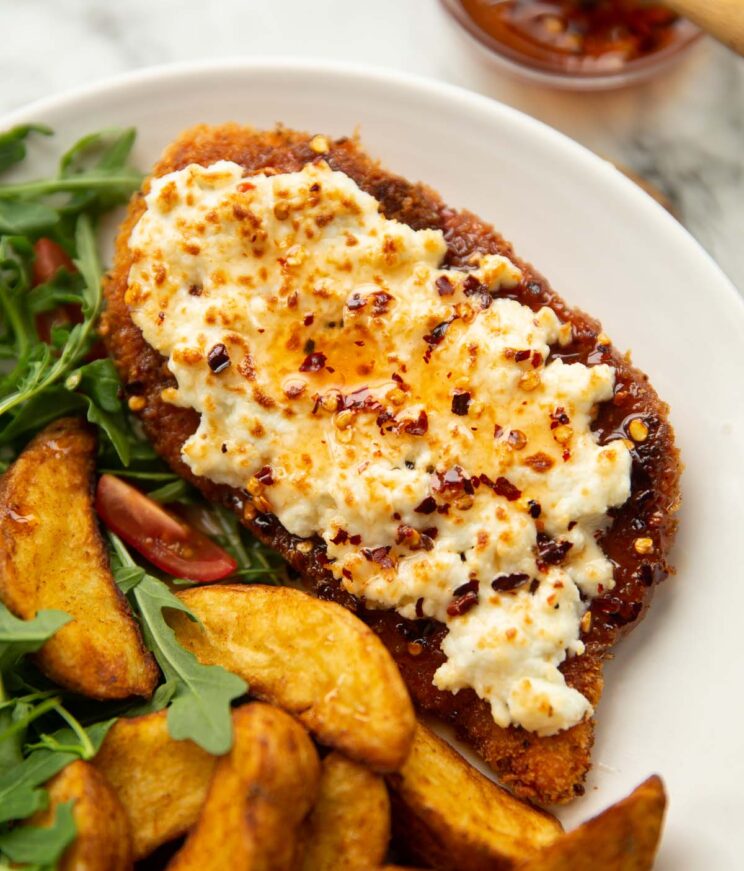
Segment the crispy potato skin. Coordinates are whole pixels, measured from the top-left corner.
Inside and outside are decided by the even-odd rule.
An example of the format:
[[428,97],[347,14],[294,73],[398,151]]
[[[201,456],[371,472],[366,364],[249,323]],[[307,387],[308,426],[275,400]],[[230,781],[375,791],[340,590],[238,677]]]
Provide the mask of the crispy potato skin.
[[410,750],[415,724],[412,704],[394,661],[374,633],[347,609],[288,587],[257,585],[210,585],[186,590],[177,594],[200,619],[202,627],[179,612],[171,612],[168,618],[181,644],[205,664],[218,664],[246,679],[252,694],[295,715],[321,742],[378,771],[398,770]]
[[49,425],[29,445],[0,480],[0,598],[16,616],[30,620],[41,609],[61,609],[75,619],[60,629],[37,653],[36,662],[49,678],[70,690],[97,699],[119,699],[133,695],[150,696],[156,684],[159,672],[151,654],[145,649],[139,629],[113,579],[93,507],[93,482],[96,442],[92,431],[77,418],[63,418]]
[[132,844],[128,817],[114,790],[101,773],[89,763],[79,760],[70,764],[46,784],[49,794],[49,806],[29,819],[28,824],[45,827],[52,824],[57,806],[74,800],[73,816],[77,832],[76,840],[66,849],[57,866],[58,871],[129,871],[133,866]]
[[572,831],[564,835],[542,850],[538,856],[518,866],[519,871],[612,871],[648,871],[652,868],[660,839],[666,804],[666,798],[662,780],[657,776],[651,776],[627,797]]
[[233,714],[235,738],[232,750],[218,761],[199,820],[182,847],[167,867],[173,871],[290,871],[296,860],[298,830],[316,798],[320,776],[320,763],[315,748],[306,732],[292,717],[276,708],[256,701],[238,709]]
[[175,741],[168,733],[166,710],[145,716],[118,720],[110,730],[93,762],[94,767],[103,774],[116,792],[130,821],[134,858],[138,860],[146,856],[159,846],[185,833],[197,821],[217,759],[190,741]]
[[550,843],[562,834],[561,825],[554,817],[517,799],[477,771],[444,741],[419,722],[411,754],[400,773],[388,776],[387,781],[391,790],[393,830],[395,839],[404,849],[410,859],[437,869],[465,871],[503,871],[515,868],[518,862],[534,855],[540,847]]
[[[601,326],[594,318],[568,306],[532,266],[516,256],[512,246],[476,215],[447,206],[434,190],[392,174],[365,154],[356,139],[328,137],[331,150],[322,157],[378,200],[385,215],[416,228],[442,229],[447,245],[446,266],[463,266],[474,253],[497,253],[510,257],[525,274],[518,299],[534,309],[546,304],[573,327],[574,342],[565,350],[579,363],[599,359],[616,367],[622,401],[601,404],[595,426],[601,434],[623,432],[624,420],[637,415],[654,424],[650,438],[635,447],[632,494],[626,505],[613,513],[613,524],[603,539],[603,547],[616,564],[615,588],[592,603],[593,618],[585,655],[566,660],[562,667],[567,681],[596,705],[602,692],[602,664],[613,645],[639,622],[649,606],[655,586],[669,573],[668,555],[676,530],[681,465],[666,407],[642,372],[632,366],[630,359],[611,345],[600,344]],[[320,597],[340,601],[367,621],[390,649],[403,674],[417,708],[454,724],[460,738],[470,744],[516,794],[541,803],[566,802],[583,793],[594,736],[594,720],[587,720],[557,735],[540,738],[519,727],[503,729],[494,724],[489,705],[467,689],[455,695],[435,689],[431,678],[443,660],[440,648],[443,630],[423,633],[415,621],[405,621],[394,612],[368,611],[338,587],[316,546],[307,554],[302,541],[290,535],[270,514],[245,523],[259,539],[283,554]],[[199,425],[196,412],[164,403],[160,391],[175,384],[160,355],[149,346],[131,320],[125,300],[131,257],[127,239],[144,210],[143,195],[134,195],[118,236],[114,266],[105,284],[108,309],[105,316],[106,342],[128,392],[146,400],[140,419],[153,445],[172,467],[212,499],[240,512],[243,497],[237,492],[193,475],[181,458],[181,446]],[[311,134],[281,128],[264,132],[233,123],[216,126],[200,125],[184,132],[168,147],[151,174],[157,177],[195,163],[206,166],[218,160],[234,160],[251,173],[268,167],[280,172],[293,172],[319,157],[310,146]],[[653,530],[659,544],[653,555],[640,559],[631,546],[639,524]],[[409,652],[409,641],[423,639],[425,643],[415,656]]]
[[304,853],[300,871],[360,871],[374,867],[384,861],[390,838],[390,803],[384,780],[379,775],[333,751],[323,761],[318,799],[308,821],[304,839]]

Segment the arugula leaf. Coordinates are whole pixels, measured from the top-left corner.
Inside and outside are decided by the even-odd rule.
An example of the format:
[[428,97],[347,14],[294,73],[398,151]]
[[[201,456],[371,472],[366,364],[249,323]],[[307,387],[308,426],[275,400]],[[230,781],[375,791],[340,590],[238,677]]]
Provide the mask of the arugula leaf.
[[82,138],[64,154],[56,177],[34,180],[0,187],[0,199],[16,202],[31,200],[39,201],[53,194],[64,192],[73,194],[68,200],[57,206],[57,211],[63,215],[77,215],[84,211],[99,213],[125,201],[140,185],[143,175],[126,163],[136,135],[133,128],[112,128]]
[[[111,128],[84,137],[65,153],[60,160],[59,178],[73,178],[87,172],[109,172],[113,178],[122,171],[131,171],[137,180],[137,187],[141,181],[141,175],[127,167],[127,161],[136,137],[135,128]],[[110,208],[128,196],[131,191],[125,186],[120,191],[115,185],[112,191],[97,191],[91,190],[74,193],[70,200],[61,208],[65,212],[74,212],[86,208],[90,208],[95,204],[103,208]]]
[[39,202],[33,202],[8,200],[4,201],[0,200],[0,233],[9,234],[37,234],[49,229],[59,221],[59,216],[56,210]]
[[[85,282],[82,299],[84,322],[73,327],[66,344],[59,356],[54,358],[48,345],[42,343],[35,346],[24,362],[25,375],[17,385],[15,390],[0,400],[0,415],[33,398],[39,393],[63,378],[88,350],[94,325],[99,315],[102,303],[101,286],[101,272],[97,256],[94,231],[89,217],[84,214],[77,219],[76,238],[78,257],[75,263]],[[5,189],[0,187],[0,194]]]
[[60,384],[43,390],[23,404],[5,427],[0,430],[0,445],[9,443],[20,436],[32,433],[41,429],[49,423],[67,414],[78,412],[86,408],[86,399],[78,394],[72,393]]
[[253,537],[242,525],[234,513],[218,505],[210,506],[209,513],[214,523],[214,529],[209,532],[217,541],[238,562],[238,568],[234,574],[238,578],[247,578],[257,577],[266,583],[280,583],[286,579],[286,563],[280,556]]
[[52,135],[52,130],[45,125],[31,124],[17,126],[0,135],[0,172],[3,172],[13,165],[20,162],[25,158],[27,151],[24,141],[30,133],[34,132],[46,135]]
[[174,480],[164,484],[148,493],[149,498],[162,503],[170,503],[177,502],[186,503],[193,500],[193,490],[183,478],[178,477]]
[[76,837],[76,828],[73,815],[74,800],[57,806],[53,823],[48,827],[24,826],[15,828],[0,834],[0,851],[14,862],[43,866],[55,866],[64,851]]
[[132,128],[119,128],[113,127],[84,136],[62,155],[59,164],[59,176],[70,177],[90,169],[92,165],[100,169],[116,169],[125,166],[136,137],[136,130]]
[[56,385],[46,388],[23,404],[5,427],[0,429],[0,445],[8,444],[20,436],[38,431],[48,423],[66,414],[85,411],[88,420],[101,429],[112,445],[120,461],[126,466],[130,463],[133,439],[123,405],[119,398],[120,382],[112,361],[106,359],[93,361],[72,372],[65,381],[65,385]]
[[121,383],[112,360],[108,358],[94,361],[79,368],[68,377],[65,387],[72,389],[83,396],[87,403],[87,419],[102,429],[111,442],[121,462],[126,466],[130,463],[130,437],[129,428],[120,397]]
[[13,727],[21,714],[20,705],[9,705],[0,710],[0,732],[10,732],[9,737],[4,740],[0,741],[0,770],[7,770],[21,763],[23,758],[22,747],[24,733],[20,731],[13,731]]
[[45,806],[47,802],[46,792],[41,786],[71,762],[81,758],[89,759],[98,751],[108,731],[115,722],[115,718],[96,723],[85,730],[86,746],[82,744],[76,730],[66,728],[59,730],[50,736],[45,736],[39,749],[35,749],[19,764],[0,774],[0,823],[16,819],[24,819]]
[[59,610],[40,610],[32,620],[21,620],[16,617],[0,602],[0,673],[11,667],[24,655],[37,650],[60,628],[72,619],[71,615]]
[[172,694],[169,699],[168,724],[170,735],[177,740],[190,739],[212,754],[221,755],[228,752],[232,744],[231,702],[247,692],[247,684],[239,677],[218,666],[204,666],[179,644],[173,631],[165,620],[162,612],[165,608],[183,611],[193,620],[197,619],[187,606],[170,591],[166,584],[142,570],[139,579],[133,570],[138,568],[118,536],[108,532],[114,551],[113,569],[115,578],[134,600],[140,615],[144,637],[147,645],[154,654]]

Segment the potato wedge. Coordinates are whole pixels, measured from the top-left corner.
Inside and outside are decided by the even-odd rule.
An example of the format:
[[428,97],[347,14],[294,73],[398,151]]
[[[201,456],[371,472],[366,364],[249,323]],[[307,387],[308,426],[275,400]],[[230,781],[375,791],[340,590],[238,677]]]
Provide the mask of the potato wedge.
[[419,722],[411,753],[400,773],[387,776],[387,781],[391,791],[394,836],[412,860],[440,869],[457,869],[461,871],[489,871],[514,868],[519,861],[533,856],[539,848],[552,842],[562,834],[561,824],[553,817],[517,799],[476,770],[448,744]]
[[299,867],[304,871],[357,871],[379,865],[386,855],[390,838],[390,803],[383,777],[333,751],[323,761],[318,799],[308,821],[303,859]]
[[542,850],[538,856],[518,866],[520,871],[614,871],[647,871],[652,868],[660,838],[666,803],[665,791],[661,779],[653,775],[625,798],[572,831],[567,833]]
[[190,741],[176,741],[168,734],[166,710],[145,716],[118,720],[110,730],[92,764],[106,777],[118,795],[130,821],[134,858],[141,859],[159,846],[184,833],[197,821],[217,759]]
[[415,719],[411,701],[394,661],[377,636],[349,611],[334,603],[321,601],[293,588],[260,585],[219,585],[189,589],[178,594],[201,621],[201,626],[177,611],[168,618],[181,644],[204,663],[220,665],[247,680],[252,694],[295,715],[317,740],[378,771],[398,770],[405,760],[413,738]]
[[299,723],[280,709],[255,701],[234,711],[235,740],[232,750],[218,761],[199,820],[182,847],[167,867],[173,871],[288,871],[295,864],[298,830],[316,799],[320,775],[320,764],[313,742]]
[[52,637],[35,656],[38,666],[54,681],[68,689],[96,699],[118,699],[133,695],[150,696],[158,680],[158,669],[150,653],[145,649],[139,629],[114,581],[93,508],[93,480],[96,440],[90,429],[78,419],[68,418],[53,422],[34,439],[0,480],[0,598],[17,617],[30,620],[40,609],[61,609],[75,618]]
[[127,815],[115,792],[101,773],[89,763],[79,760],[70,764],[46,784],[49,794],[49,806],[27,820],[30,825],[45,827],[52,824],[57,806],[74,800],[73,817],[77,833],[75,840],[65,851],[57,865],[58,871],[127,871],[133,867],[133,860],[131,836]]

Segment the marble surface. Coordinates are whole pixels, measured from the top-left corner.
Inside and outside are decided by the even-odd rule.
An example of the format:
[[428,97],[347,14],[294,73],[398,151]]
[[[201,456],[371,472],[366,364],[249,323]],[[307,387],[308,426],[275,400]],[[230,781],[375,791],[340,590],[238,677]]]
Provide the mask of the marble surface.
[[653,182],[671,201],[679,218],[717,260],[741,291],[744,285],[744,61],[711,41],[702,41],[680,66],[649,84],[601,94],[561,93],[515,81],[492,69],[455,28],[436,0],[374,0],[373,4],[341,0],[225,0],[129,0],[119,3],[99,0],[0,0],[3,46],[0,56],[0,113],[41,97],[136,68],[167,62],[238,56],[283,55],[357,61],[409,71],[462,85],[508,103],[552,125],[606,157],[624,165]]

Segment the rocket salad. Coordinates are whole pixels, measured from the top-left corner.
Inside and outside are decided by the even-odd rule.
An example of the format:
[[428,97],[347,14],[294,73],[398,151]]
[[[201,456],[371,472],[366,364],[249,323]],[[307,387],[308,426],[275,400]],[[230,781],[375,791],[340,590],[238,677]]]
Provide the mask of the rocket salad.
[[[97,231],[101,217],[124,202],[138,189],[143,176],[129,161],[136,134],[133,129],[111,129],[83,137],[61,156],[56,173],[48,178],[0,184],[0,473],[7,469],[33,435],[57,417],[82,414],[99,432],[97,511],[109,531],[111,564],[116,582],[128,600],[161,671],[162,680],[149,702],[92,702],[52,684],[27,657],[72,618],[61,611],[39,611],[33,620],[20,620],[0,603],[0,867],[52,868],[76,834],[70,805],[61,805],[50,828],[17,825],[47,804],[43,784],[73,760],[93,758],[115,718],[168,708],[168,725],[173,738],[191,739],[214,755],[227,752],[231,743],[230,703],[247,692],[246,683],[218,666],[204,666],[180,646],[163,616],[163,608],[189,609],[171,593],[171,585],[222,579],[281,581],[286,570],[282,560],[259,544],[229,513],[202,500],[198,493],[159,460],[129,415],[115,367],[104,353],[97,330],[102,300]],[[0,181],[22,164],[35,140],[52,132],[42,125],[22,125],[0,135]]]

